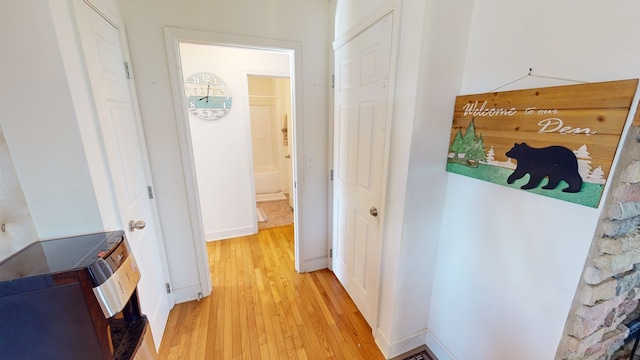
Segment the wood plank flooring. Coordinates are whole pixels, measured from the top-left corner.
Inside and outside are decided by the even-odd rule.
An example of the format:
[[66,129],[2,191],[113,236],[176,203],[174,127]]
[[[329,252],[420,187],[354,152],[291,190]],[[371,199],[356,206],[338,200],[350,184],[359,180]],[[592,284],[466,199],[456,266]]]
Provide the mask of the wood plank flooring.
[[285,226],[261,231],[256,235],[208,243],[209,264],[213,283],[213,295],[201,300],[176,305],[170,314],[159,352],[159,359],[257,359],[264,360],[287,359],[385,359],[374,343],[371,329],[332,272],[327,269],[298,275],[294,269],[293,226]]

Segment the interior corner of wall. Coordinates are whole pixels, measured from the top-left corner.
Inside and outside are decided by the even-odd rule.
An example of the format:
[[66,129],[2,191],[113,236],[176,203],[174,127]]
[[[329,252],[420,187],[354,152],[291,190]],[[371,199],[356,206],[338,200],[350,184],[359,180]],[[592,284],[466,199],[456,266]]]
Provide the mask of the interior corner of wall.
[[425,342],[426,345],[436,357],[440,360],[456,360],[454,356],[451,353],[444,345],[435,335],[431,330],[427,329],[426,333]]
[[390,336],[385,334],[379,326],[374,333],[374,339],[380,350],[386,358],[393,358],[426,344],[427,331],[426,328],[411,334],[402,337],[396,340],[390,340]]
[[389,338],[385,335],[383,331],[380,327],[376,327],[375,331],[374,332],[374,340],[376,344],[382,353],[385,358],[389,358],[391,344]]

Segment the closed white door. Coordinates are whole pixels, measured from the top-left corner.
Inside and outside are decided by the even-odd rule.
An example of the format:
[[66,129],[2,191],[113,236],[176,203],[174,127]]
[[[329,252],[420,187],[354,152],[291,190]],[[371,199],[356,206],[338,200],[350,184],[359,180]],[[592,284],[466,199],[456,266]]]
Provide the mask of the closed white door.
[[[156,344],[159,345],[170,309],[174,304],[165,287],[168,278],[162,237],[156,223],[148,188],[148,166],[140,122],[138,117],[128,76],[124,63],[124,48],[119,26],[115,23],[111,23],[83,2],[76,0],[75,5],[82,44],[108,161],[112,180],[122,221],[122,227],[125,231],[141,273],[141,280],[137,288],[142,310],[149,319]],[[128,230],[130,220],[141,229]]]
[[[279,168],[280,154],[280,146],[277,141],[277,121],[275,114],[276,99],[268,97],[250,97],[250,116],[254,172],[265,172],[272,171]],[[259,193],[264,193],[257,184],[256,187]],[[272,191],[265,191],[268,192],[278,192],[279,188]]]
[[369,324],[375,327],[379,284],[381,249],[380,221],[385,212],[381,209],[386,153],[385,143],[387,128],[389,93],[389,80],[393,15],[390,14],[338,49],[335,54],[334,173],[333,212],[333,270]]

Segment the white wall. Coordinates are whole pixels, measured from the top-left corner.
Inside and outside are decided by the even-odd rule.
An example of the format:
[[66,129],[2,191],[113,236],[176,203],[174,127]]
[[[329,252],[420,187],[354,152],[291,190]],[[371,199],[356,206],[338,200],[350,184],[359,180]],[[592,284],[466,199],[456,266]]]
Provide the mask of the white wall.
[[[450,173],[446,186],[446,194],[429,319],[430,345],[438,348],[438,358],[493,360],[509,359],[532,360],[554,358],[573,297],[594,233],[600,210],[513,190]],[[589,82],[635,78],[640,77],[640,49],[628,35],[636,34],[640,29],[636,14],[640,11],[640,4],[632,0],[605,3],[598,1],[560,1],[546,0],[525,4],[504,0],[475,0],[461,94],[487,92],[524,75],[532,68],[534,74],[572,79]],[[528,78],[500,90],[568,84],[572,83],[534,78]],[[443,129],[431,136],[447,136]],[[410,193],[420,191],[416,186]]]
[[222,46],[183,43],[180,47],[182,69],[184,78],[198,72],[209,72],[218,75],[227,85],[227,90],[232,98],[232,108],[223,118],[216,120],[203,120],[190,113],[189,120],[205,235],[207,240],[216,240],[230,237],[246,235],[256,232],[255,196],[253,178],[251,135],[247,74],[265,74],[283,76],[290,76],[290,62],[288,54]]
[[379,11],[385,11],[391,8],[394,4],[400,2],[385,0],[339,0],[337,3],[335,17],[335,38],[339,38],[351,32],[356,29],[369,24],[371,20],[376,19],[380,17]]
[[[73,234],[103,231],[102,217],[92,180],[90,167],[87,159],[70,88],[69,81],[66,76],[61,49],[74,39],[58,38],[49,3],[45,1],[28,0],[16,2],[1,2],[0,7],[0,40],[6,53],[12,55],[3,57],[0,69],[0,124],[4,132],[26,200],[31,212],[37,233],[40,238],[49,238]],[[67,3],[58,2],[52,7],[57,11],[60,7],[66,12]]]
[[399,279],[396,292],[398,296],[396,301],[395,332],[399,339],[419,333],[424,341],[432,295],[431,287],[433,280],[444,204],[447,185],[447,175],[444,171],[449,138],[445,135],[450,133],[453,105],[455,97],[460,91],[471,17],[474,1],[466,0],[453,3],[446,1],[429,1],[425,8],[425,18],[422,31],[424,35],[418,72],[415,117],[411,138],[411,149],[403,223],[402,246],[398,265]]
[[166,240],[171,272],[171,280],[174,287],[187,287],[199,284],[198,274],[195,266],[190,214],[172,99],[172,93],[162,30],[165,26],[297,42],[302,45],[302,89],[295,89],[304,95],[300,101],[303,127],[299,129],[305,152],[313,159],[312,166],[301,169],[298,175],[300,235],[308,245],[304,251],[302,263],[317,261],[326,266],[327,252],[327,205],[326,201],[328,184],[327,163],[327,124],[329,120],[328,95],[332,10],[332,4],[325,0],[298,1],[294,0],[272,1],[241,0],[235,1],[173,0],[159,2],[151,0],[120,1],[127,29],[130,51],[147,142],[164,236]]

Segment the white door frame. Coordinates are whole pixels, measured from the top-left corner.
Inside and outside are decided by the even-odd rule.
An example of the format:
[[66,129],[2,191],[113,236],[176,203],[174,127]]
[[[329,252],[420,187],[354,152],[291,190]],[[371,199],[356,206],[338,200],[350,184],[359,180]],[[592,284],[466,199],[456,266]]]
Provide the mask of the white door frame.
[[[210,45],[217,45],[247,48],[259,50],[273,50],[293,53],[291,66],[294,70],[291,81],[293,118],[293,129],[294,153],[302,154],[302,108],[295,103],[302,104],[301,61],[302,47],[300,43],[288,41],[267,39],[169,27],[164,27],[165,43],[169,65],[169,70],[173,91],[174,108],[184,169],[184,173],[187,189],[187,198],[191,215],[191,223],[196,253],[196,260],[204,297],[209,295],[212,290],[207,254],[206,242],[197,185],[196,172],[191,138],[184,95],[179,47],[179,42],[186,42]],[[300,209],[298,202],[303,175],[303,160],[301,156],[294,156],[294,182],[296,186],[292,191],[296,209]],[[298,215],[299,211],[294,211],[295,271],[304,272],[300,267],[300,259],[302,258],[299,233],[302,226]]]

